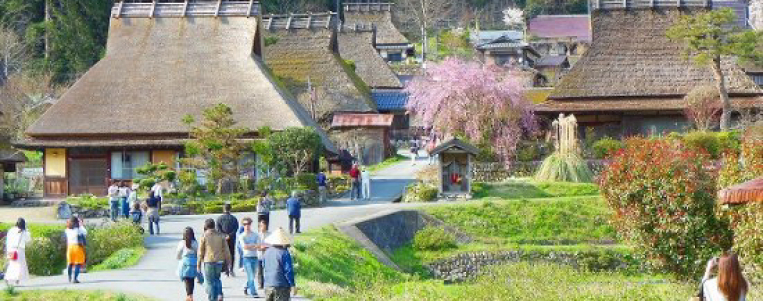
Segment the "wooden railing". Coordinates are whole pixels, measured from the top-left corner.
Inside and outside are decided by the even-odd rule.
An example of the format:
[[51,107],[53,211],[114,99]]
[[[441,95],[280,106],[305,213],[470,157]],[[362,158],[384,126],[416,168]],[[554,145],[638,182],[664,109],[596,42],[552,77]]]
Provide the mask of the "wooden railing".
[[712,0],[595,0],[591,1],[592,10],[607,9],[641,8],[676,8],[699,7],[710,7]]
[[344,3],[344,12],[365,12],[386,11],[391,11],[393,3]]
[[257,16],[260,12],[260,7],[258,2],[253,0],[243,1],[227,1],[217,0],[219,1],[197,2],[167,3],[159,3],[155,1],[152,3],[133,3],[117,2],[112,9],[111,17],[116,18],[122,18],[141,17],[145,18],[166,17],[207,17],[230,16]]
[[299,29],[322,28],[330,28],[332,24],[333,19],[337,14],[333,12],[323,13],[315,14],[311,13],[305,14],[271,15],[263,16],[262,22],[265,29]]

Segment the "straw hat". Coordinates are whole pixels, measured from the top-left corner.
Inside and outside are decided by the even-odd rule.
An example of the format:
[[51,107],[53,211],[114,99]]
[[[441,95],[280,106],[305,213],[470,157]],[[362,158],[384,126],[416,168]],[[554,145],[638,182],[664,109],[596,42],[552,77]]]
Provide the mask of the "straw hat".
[[283,228],[279,227],[278,229],[274,231],[265,239],[265,243],[272,245],[276,245],[287,246],[291,244],[291,240],[289,236]]

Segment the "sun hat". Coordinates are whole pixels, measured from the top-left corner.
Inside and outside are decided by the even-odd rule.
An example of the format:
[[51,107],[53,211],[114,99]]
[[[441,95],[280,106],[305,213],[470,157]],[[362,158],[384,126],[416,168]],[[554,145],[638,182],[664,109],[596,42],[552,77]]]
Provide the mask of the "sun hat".
[[278,228],[278,229],[274,231],[265,239],[265,243],[270,245],[274,245],[287,246],[291,244],[291,240],[285,230],[281,227]]

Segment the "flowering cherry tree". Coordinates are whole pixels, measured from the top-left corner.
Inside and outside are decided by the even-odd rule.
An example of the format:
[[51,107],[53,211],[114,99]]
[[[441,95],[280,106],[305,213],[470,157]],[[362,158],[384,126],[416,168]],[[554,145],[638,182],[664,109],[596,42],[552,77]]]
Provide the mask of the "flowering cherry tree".
[[518,74],[508,69],[450,58],[438,64],[431,65],[422,76],[416,77],[405,90],[410,94],[407,108],[409,112],[420,117],[424,124],[432,130],[432,135],[442,137],[451,135],[466,138],[472,142],[483,145],[491,145],[497,155],[508,167],[511,163],[518,142],[522,136],[535,131],[537,127],[531,105],[524,97],[524,88]]

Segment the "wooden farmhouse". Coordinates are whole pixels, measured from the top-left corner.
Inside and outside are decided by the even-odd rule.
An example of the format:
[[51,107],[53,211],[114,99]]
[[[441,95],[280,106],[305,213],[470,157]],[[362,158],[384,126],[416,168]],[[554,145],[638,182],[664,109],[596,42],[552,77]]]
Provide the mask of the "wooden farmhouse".
[[392,9],[393,3],[344,3],[344,20],[346,24],[372,24],[377,28],[375,47],[380,55],[385,61],[394,62],[398,62],[403,61],[410,57],[414,56],[414,47],[406,37],[397,29],[392,20]]
[[[561,113],[574,114],[582,128],[593,127],[598,133],[615,137],[623,135],[644,134],[659,134],[669,131],[684,131],[689,125],[682,112],[686,107],[684,98],[694,87],[715,84],[710,67],[697,66],[683,55],[683,45],[669,40],[666,36],[666,30],[676,23],[682,15],[722,6],[716,1],[681,2],[681,7],[676,7],[675,1],[661,1],[643,2],[629,1],[594,1],[591,18],[592,30],[592,46],[561,80],[550,94],[548,100],[537,107],[537,114],[553,118]],[[723,64],[732,104],[736,108],[761,107],[763,91],[730,57]]]
[[258,139],[256,129],[265,126],[280,130],[290,127],[313,126],[322,135],[327,151],[337,153],[336,149],[302,106],[286,91],[280,88],[261,60],[263,45],[263,33],[259,5],[250,1],[226,1],[186,2],[175,3],[134,3],[118,2],[113,6],[105,56],[87,72],[35,123],[26,132],[28,138],[18,143],[20,147],[44,151],[44,188],[46,197],[52,197],[90,193],[104,196],[109,180],[131,180],[137,176],[134,169],[149,162],[163,162],[179,168],[178,158],[182,156],[184,144],[189,138],[189,127],[181,121],[188,114],[201,121],[203,110],[220,102],[231,107],[238,126],[249,128],[246,139]]

